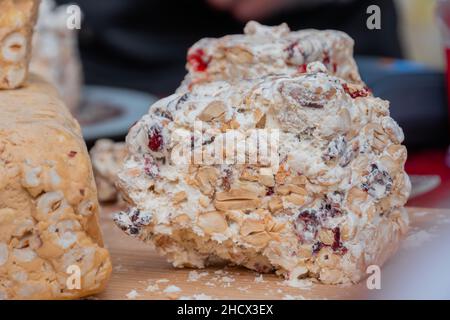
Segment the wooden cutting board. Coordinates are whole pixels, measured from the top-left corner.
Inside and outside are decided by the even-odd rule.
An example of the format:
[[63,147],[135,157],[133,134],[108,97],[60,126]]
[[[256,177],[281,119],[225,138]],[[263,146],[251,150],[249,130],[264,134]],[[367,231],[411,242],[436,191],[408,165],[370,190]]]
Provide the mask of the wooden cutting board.
[[[104,292],[92,298],[95,299],[238,299],[363,299],[368,296],[369,292],[364,281],[357,285],[335,286],[313,284],[309,281],[304,281],[294,288],[287,284],[280,278],[272,274],[265,274],[261,276],[253,271],[241,268],[210,268],[199,270],[174,268],[155,252],[150,246],[128,236],[116,227],[112,221],[112,214],[119,209],[112,207],[104,207],[101,220],[104,234],[105,244],[110,251],[113,263],[113,274],[108,286]],[[416,232],[450,220],[450,210],[409,208],[411,220],[411,232],[405,241],[413,240]]]

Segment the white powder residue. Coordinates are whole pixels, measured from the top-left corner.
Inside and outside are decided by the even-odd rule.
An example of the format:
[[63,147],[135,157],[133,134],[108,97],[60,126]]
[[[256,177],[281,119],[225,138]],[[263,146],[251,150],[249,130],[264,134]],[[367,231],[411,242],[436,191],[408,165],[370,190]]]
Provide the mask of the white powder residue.
[[212,300],[214,299],[210,296],[203,293],[199,294],[195,294],[192,296],[182,296],[178,299],[181,300]]
[[189,282],[193,282],[197,281],[201,278],[206,276],[210,273],[206,272],[202,272],[200,273],[194,270],[189,272],[187,281]]
[[159,286],[156,284],[152,285],[148,285],[148,286],[145,290],[148,292],[154,292],[159,291],[160,287],[159,289]]
[[131,290],[130,292],[126,294],[126,297],[129,299],[136,299],[139,295],[139,293],[135,290]]
[[245,287],[238,287],[237,289],[240,291],[244,292],[248,292],[251,287],[249,286]]
[[206,282],[205,285],[210,287],[214,287],[217,285],[215,283],[211,282]]
[[283,284],[288,286],[305,290],[310,290],[313,284],[314,283],[310,280],[306,279],[293,279],[291,280],[287,280],[283,282]]
[[407,249],[420,247],[420,246],[426,242],[430,241],[434,236],[434,235],[424,230],[419,231],[409,235],[403,242],[402,247]]
[[176,293],[181,291],[182,290],[178,287],[174,285],[170,285],[168,286],[164,289],[164,293]]
[[166,283],[170,281],[167,279],[160,279],[155,282],[157,283]]
[[292,295],[287,294],[285,295],[284,295],[282,299],[285,300],[305,300],[305,298],[304,297],[300,295],[296,296],[292,296]]

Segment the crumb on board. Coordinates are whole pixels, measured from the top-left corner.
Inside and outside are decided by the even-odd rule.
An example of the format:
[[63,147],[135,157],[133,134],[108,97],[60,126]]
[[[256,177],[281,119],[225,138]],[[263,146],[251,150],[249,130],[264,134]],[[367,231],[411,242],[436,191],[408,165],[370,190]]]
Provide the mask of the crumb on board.
[[145,290],[145,291],[150,292],[156,292],[160,290],[159,286],[156,284],[152,284],[148,285],[146,289]]
[[132,290],[128,293],[126,295],[127,298],[130,299],[136,299],[139,295],[139,293],[135,290],[134,289]]
[[170,285],[166,287],[163,292],[166,293],[174,293],[181,292],[181,289],[178,287],[174,285]]
[[178,299],[181,300],[212,300],[214,299],[210,296],[203,293],[199,293],[201,294],[195,294],[191,296],[182,296]]

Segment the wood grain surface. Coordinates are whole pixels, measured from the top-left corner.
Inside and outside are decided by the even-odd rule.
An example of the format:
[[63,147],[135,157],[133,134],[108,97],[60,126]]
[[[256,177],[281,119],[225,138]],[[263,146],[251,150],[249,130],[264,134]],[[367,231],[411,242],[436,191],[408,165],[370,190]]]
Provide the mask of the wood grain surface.
[[[253,271],[242,268],[233,268],[179,269],[174,268],[155,252],[150,246],[128,236],[116,227],[112,221],[112,214],[119,209],[113,207],[104,207],[101,220],[104,234],[105,243],[110,251],[113,262],[113,274],[108,286],[104,292],[92,298],[97,299],[229,299],[259,299],[263,300],[284,299],[364,299],[369,293],[365,280],[356,285],[336,286],[314,284],[309,281],[300,282],[298,286],[294,287],[285,283],[282,278],[272,274],[265,274],[261,276]],[[450,210],[409,208],[411,219],[411,233],[431,225],[440,223],[438,217],[450,219]]]

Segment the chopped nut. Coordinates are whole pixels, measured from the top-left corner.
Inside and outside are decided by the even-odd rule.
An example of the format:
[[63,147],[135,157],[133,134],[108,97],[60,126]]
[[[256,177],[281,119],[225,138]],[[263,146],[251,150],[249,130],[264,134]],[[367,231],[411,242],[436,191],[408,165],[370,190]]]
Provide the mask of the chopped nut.
[[265,230],[265,224],[264,220],[246,219],[243,223],[240,229],[240,234],[246,236],[250,234],[253,233],[261,232]]
[[297,205],[301,206],[305,204],[306,202],[306,198],[307,197],[296,194],[292,194],[285,196],[285,200],[294,204]]
[[275,185],[275,180],[273,175],[260,175],[258,181],[265,186],[270,187],[274,187]]
[[215,120],[217,120],[223,117],[226,111],[226,107],[224,103],[221,101],[217,101],[210,102],[207,106],[200,114],[198,117],[201,121],[209,122]]
[[189,223],[191,219],[190,218],[188,215],[184,214],[180,214],[173,219],[175,223],[182,225],[185,225]]
[[258,181],[258,176],[254,174],[253,173],[250,169],[247,168],[243,170],[241,174],[240,179],[248,181],[250,181],[254,182]]
[[255,193],[251,191],[243,189],[231,189],[228,191],[222,192],[218,192],[215,197],[217,201],[238,200],[254,200],[258,199],[258,194]]
[[205,208],[207,208],[209,206],[210,202],[211,202],[209,198],[205,196],[200,196],[199,200],[198,200],[200,205]]
[[198,218],[198,225],[208,234],[219,233],[223,233],[227,230],[228,226],[228,224],[225,218],[222,213],[215,211],[211,211],[213,212],[209,212],[201,214]]
[[201,192],[206,195],[212,195],[215,189],[214,187],[216,182],[218,178],[218,172],[215,168],[211,167],[203,167],[198,170],[196,177],[197,182]]
[[0,225],[5,224],[7,224],[13,221],[15,216],[15,212],[13,209],[9,208],[1,208],[0,211]]
[[334,234],[332,230],[328,229],[321,229],[319,232],[319,240],[326,245],[333,245],[334,241]]
[[280,197],[274,196],[276,197],[272,197],[268,204],[270,212],[275,213],[280,210],[283,209],[283,202],[281,197]]
[[254,118],[256,123],[255,127],[259,129],[264,129],[266,124],[266,114],[261,111],[261,110],[257,108],[254,112]]
[[242,48],[236,47],[226,48],[226,54],[229,60],[239,64],[243,64],[252,62],[253,58],[253,57],[252,53]]
[[244,241],[258,248],[262,248],[265,247],[272,238],[271,237],[268,233],[264,231],[265,232],[261,232],[249,235],[244,237]]
[[173,200],[174,204],[178,204],[182,202],[187,199],[187,195],[185,191],[179,191],[181,192],[177,192],[174,196],[172,200]]
[[237,200],[219,201],[215,200],[213,205],[217,208],[216,209],[221,211],[236,210],[255,209],[259,207],[260,203],[259,199],[255,200]]

